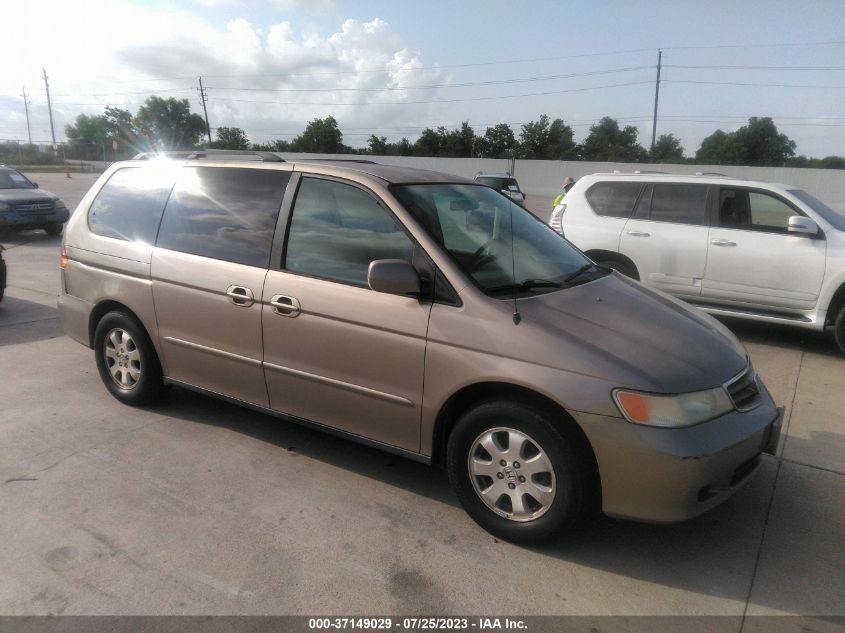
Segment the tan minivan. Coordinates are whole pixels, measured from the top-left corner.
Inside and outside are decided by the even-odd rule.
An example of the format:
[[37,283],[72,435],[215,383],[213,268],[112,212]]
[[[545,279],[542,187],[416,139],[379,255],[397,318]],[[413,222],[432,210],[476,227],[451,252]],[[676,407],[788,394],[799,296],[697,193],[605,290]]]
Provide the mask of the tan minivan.
[[447,174],[354,161],[283,161],[275,155],[210,154],[125,161],[109,168],[86,195],[69,221],[62,248],[60,312],[67,334],[93,349],[100,375],[111,394],[130,406],[152,402],[167,383],[189,388],[289,420],[322,428],[414,459],[446,466],[456,494],[472,518],[492,533],[513,541],[533,541],[559,533],[593,505],[614,516],[661,522],[689,519],[723,501],[755,472],[763,453],[776,450],[781,416],[739,341],[715,320],[596,264],[538,219],[494,189]]

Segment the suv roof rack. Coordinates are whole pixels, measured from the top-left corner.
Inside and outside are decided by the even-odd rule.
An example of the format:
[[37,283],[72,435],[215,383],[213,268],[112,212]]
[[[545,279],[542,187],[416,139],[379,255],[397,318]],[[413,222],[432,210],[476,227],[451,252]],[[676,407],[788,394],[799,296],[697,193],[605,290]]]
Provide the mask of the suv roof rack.
[[374,161],[367,159],[349,159],[327,158],[305,158],[301,159],[296,159],[296,162],[342,162],[364,164],[379,164]]
[[143,152],[134,156],[132,160],[144,160],[162,156],[170,158],[179,158],[187,160],[201,159],[205,158],[239,160],[237,159],[254,160],[268,162],[285,162],[285,160],[274,153],[266,151],[238,150],[198,149],[200,150],[181,150],[157,152]]
[[711,176],[730,177],[732,177],[728,175],[723,173],[717,172],[696,172],[695,175],[700,176]]

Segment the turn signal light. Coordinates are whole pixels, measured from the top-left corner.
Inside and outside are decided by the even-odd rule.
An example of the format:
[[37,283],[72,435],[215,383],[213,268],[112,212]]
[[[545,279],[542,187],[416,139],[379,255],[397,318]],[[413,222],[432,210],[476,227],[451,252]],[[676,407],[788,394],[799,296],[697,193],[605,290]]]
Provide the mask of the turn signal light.
[[65,245],[63,240],[60,249],[60,267],[62,270],[66,269],[68,263],[68,259]]

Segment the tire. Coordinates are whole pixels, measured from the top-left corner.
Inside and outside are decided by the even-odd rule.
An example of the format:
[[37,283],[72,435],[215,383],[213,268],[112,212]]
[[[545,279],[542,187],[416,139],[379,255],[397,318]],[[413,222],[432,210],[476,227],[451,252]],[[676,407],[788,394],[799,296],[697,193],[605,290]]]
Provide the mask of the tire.
[[162,369],[154,347],[144,328],[133,316],[119,311],[113,311],[104,315],[97,325],[94,336],[94,346],[97,367],[101,378],[108,391],[117,399],[127,405],[138,406],[151,403],[158,399],[163,390]]
[[47,235],[54,236],[62,234],[63,224],[54,224],[43,227]]
[[[516,401],[491,401],[475,406],[459,419],[449,438],[447,448],[447,469],[451,484],[459,500],[472,519],[494,536],[516,543],[535,543],[561,535],[575,524],[584,512],[586,494],[589,489],[586,465],[574,442],[559,430],[560,422],[540,408]],[[516,450],[514,440],[521,443],[523,452]],[[542,462],[543,457],[550,468],[545,468]],[[507,451],[499,450],[507,443]],[[500,459],[504,459],[506,466],[502,467]],[[481,498],[484,491],[488,500]],[[482,446],[492,447],[488,452]]]
[[842,306],[839,310],[834,322],[834,335],[836,343],[840,351],[845,355],[845,306]]
[[632,279],[639,281],[639,275],[635,266],[625,260],[610,258],[598,261],[596,263],[612,269]]

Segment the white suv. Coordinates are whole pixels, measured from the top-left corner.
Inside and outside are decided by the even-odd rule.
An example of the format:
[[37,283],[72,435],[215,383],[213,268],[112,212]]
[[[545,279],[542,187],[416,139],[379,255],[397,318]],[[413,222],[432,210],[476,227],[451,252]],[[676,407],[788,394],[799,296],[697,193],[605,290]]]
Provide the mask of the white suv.
[[835,211],[805,191],[789,185],[743,180],[715,174],[671,175],[648,173],[613,173],[582,176],[552,213],[550,224],[595,261],[696,305],[713,314],[780,323],[821,331],[833,325],[837,345],[845,353],[845,214]]

